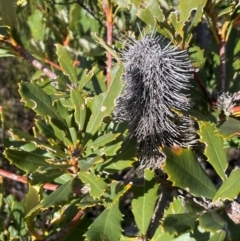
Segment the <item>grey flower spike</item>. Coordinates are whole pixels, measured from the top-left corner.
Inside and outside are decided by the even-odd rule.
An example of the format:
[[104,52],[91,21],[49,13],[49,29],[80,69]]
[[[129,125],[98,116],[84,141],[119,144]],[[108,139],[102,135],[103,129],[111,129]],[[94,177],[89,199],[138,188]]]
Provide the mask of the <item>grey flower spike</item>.
[[223,113],[227,116],[229,116],[234,113],[232,113],[232,108],[238,104],[240,100],[240,92],[236,92],[233,94],[232,94],[228,92],[224,92],[220,94],[218,92],[215,97],[216,99],[215,109],[223,111]]
[[117,105],[114,114],[115,118],[120,121],[128,121],[130,138],[136,138],[138,142],[140,168],[144,168],[149,167],[154,169],[159,168],[165,159],[165,155],[158,149],[165,145],[171,146],[176,144],[185,147],[191,145],[194,141],[194,136],[189,134],[189,127],[192,122],[189,117],[180,117],[172,110],[188,110],[190,106],[187,96],[181,90],[188,90],[190,86],[189,80],[192,76],[193,69],[188,55],[186,50],[181,50],[177,47],[171,45],[161,38],[147,35],[140,40],[130,39],[125,50],[122,53],[121,59],[123,63],[125,70],[123,77],[125,87],[121,96],[117,101]]

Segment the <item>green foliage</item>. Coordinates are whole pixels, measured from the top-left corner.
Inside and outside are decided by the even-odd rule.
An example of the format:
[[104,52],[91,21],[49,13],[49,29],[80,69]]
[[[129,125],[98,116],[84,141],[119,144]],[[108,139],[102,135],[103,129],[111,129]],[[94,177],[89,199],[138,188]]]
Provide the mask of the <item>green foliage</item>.
[[[238,210],[229,209],[233,202],[239,203],[239,166],[228,161],[227,148],[240,148],[239,100],[238,93],[232,101],[222,104],[222,109],[215,105],[216,97],[203,89],[204,84],[209,91],[216,90],[237,92],[239,88],[239,55],[240,45],[238,24],[239,20],[240,4],[233,1],[180,0],[177,6],[174,1],[157,0],[143,1],[136,0],[80,1],[73,3],[62,1],[14,1],[0,0],[1,21],[0,32],[0,57],[12,59],[21,56],[34,66],[37,61],[51,65],[46,68],[41,66],[34,74],[25,61],[17,69],[25,69],[24,77],[20,83],[17,74],[11,75],[11,67],[6,70],[9,75],[8,81],[15,79],[18,84],[21,102],[35,113],[35,118],[28,132],[16,128],[6,131],[4,127],[12,125],[4,120],[1,107],[2,140],[4,144],[4,156],[12,166],[16,166],[19,176],[7,175],[0,168],[0,174],[28,184],[28,189],[20,202],[13,194],[8,195],[3,184],[5,179],[0,178],[0,239],[13,241],[48,240],[87,240],[132,241],[136,239],[157,241],[166,240],[204,240],[239,240],[240,215]],[[188,51],[192,64],[196,71],[191,83],[192,110],[181,113],[173,110],[180,118],[183,114],[191,116],[195,121],[194,125],[197,142],[192,146],[185,148],[175,145],[158,147],[166,157],[160,170],[134,170],[139,166],[135,140],[128,137],[128,124],[115,122],[113,111],[124,87],[122,80],[124,69],[121,58],[121,52],[127,38],[124,32],[134,38],[147,33],[160,34],[171,40],[172,44]],[[114,57],[106,72],[106,62],[105,51]],[[108,30],[114,26],[112,34],[115,42],[111,43]],[[49,73],[54,71],[57,78],[51,78]],[[110,85],[106,88],[106,80],[110,77]],[[36,59],[32,60],[27,53],[31,53]]]
[[147,169],[146,168],[144,175],[144,188],[141,187],[133,189],[134,197],[132,203],[132,211],[135,218],[136,223],[142,235],[146,235],[154,209],[157,198],[158,185],[157,184],[154,178],[154,173]]
[[216,189],[209,177],[203,169],[199,163],[197,159],[192,150],[179,148],[179,147],[175,148],[173,147],[172,149],[166,148],[164,152],[167,154],[167,159],[164,168],[168,175],[168,179],[172,181],[174,185],[175,185],[189,191],[197,196],[203,196],[209,198],[213,198],[214,194],[216,193]]

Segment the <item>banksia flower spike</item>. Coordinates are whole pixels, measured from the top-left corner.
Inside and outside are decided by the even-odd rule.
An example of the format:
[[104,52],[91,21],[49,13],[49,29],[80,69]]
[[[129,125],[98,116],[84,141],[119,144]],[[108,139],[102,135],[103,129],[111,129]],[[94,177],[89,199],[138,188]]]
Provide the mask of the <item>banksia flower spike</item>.
[[240,100],[240,92],[236,92],[233,94],[232,94],[228,92],[224,92],[220,94],[218,92],[215,97],[216,101],[214,108],[221,111],[225,114],[224,115],[228,116],[232,115],[238,117],[240,116],[240,110],[239,106]]
[[189,80],[192,76],[193,69],[188,55],[186,50],[182,50],[168,43],[160,37],[147,35],[140,40],[130,39],[125,50],[122,53],[121,57],[125,70],[123,77],[125,87],[122,94],[117,101],[117,105],[114,114],[115,118],[120,121],[127,121],[129,124],[129,138],[136,138],[138,145],[138,152],[140,164],[140,169],[148,167],[155,169],[160,167],[165,159],[165,155],[160,151],[160,147],[167,145],[167,146],[178,145],[185,147],[191,145],[194,141],[195,135],[189,134],[189,127],[193,125],[190,117],[178,116],[173,110],[188,110],[190,106],[187,95],[183,94],[182,90],[188,90],[190,86]]

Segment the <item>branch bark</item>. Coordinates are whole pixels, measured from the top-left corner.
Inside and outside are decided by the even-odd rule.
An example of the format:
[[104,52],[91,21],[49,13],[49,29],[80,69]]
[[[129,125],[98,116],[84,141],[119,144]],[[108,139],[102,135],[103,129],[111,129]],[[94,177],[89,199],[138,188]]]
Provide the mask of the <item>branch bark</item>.
[[57,79],[57,75],[49,69],[46,67],[41,63],[33,56],[24,49],[24,48],[10,40],[10,39],[7,38],[0,41],[3,42],[10,46],[17,54],[26,60],[30,63],[35,67],[40,70],[46,75],[50,78],[54,80]]
[[[106,16],[107,30],[107,44],[110,46],[112,46],[112,35],[113,25],[112,12],[112,8],[108,0],[103,0],[103,9]],[[106,84],[108,90],[111,80],[111,74],[110,72],[112,64],[112,58],[111,53],[107,52],[106,54],[107,60],[107,75]]]

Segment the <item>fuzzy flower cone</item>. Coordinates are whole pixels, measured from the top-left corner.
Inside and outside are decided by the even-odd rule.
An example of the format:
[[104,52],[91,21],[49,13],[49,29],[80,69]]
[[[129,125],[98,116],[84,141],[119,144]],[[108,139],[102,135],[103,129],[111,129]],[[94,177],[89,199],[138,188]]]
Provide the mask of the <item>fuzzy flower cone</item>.
[[125,87],[122,94],[117,101],[117,105],[114,114],[115,118],[119,121],[127,121],[129,124],[129,137],[137,139],[138,145],[138,152],[140,164],[140,169],[149,168],[158,169],[165,159],[165,155],[160,151],[160,147],[178,145],[184,147],[194,144],[195,136],[191,131],[193,123],[189,117],[179,116],[173,110],[188,110],[190,106],[187,95],[182,92],[190,88],[189,80],[192,76],[193,69],[188,55],[186,50],[181,50],[158,37],[147,35],[141,40],[130,39],[126,48],[122,53],[122,60],[125,70],[123,77]]

